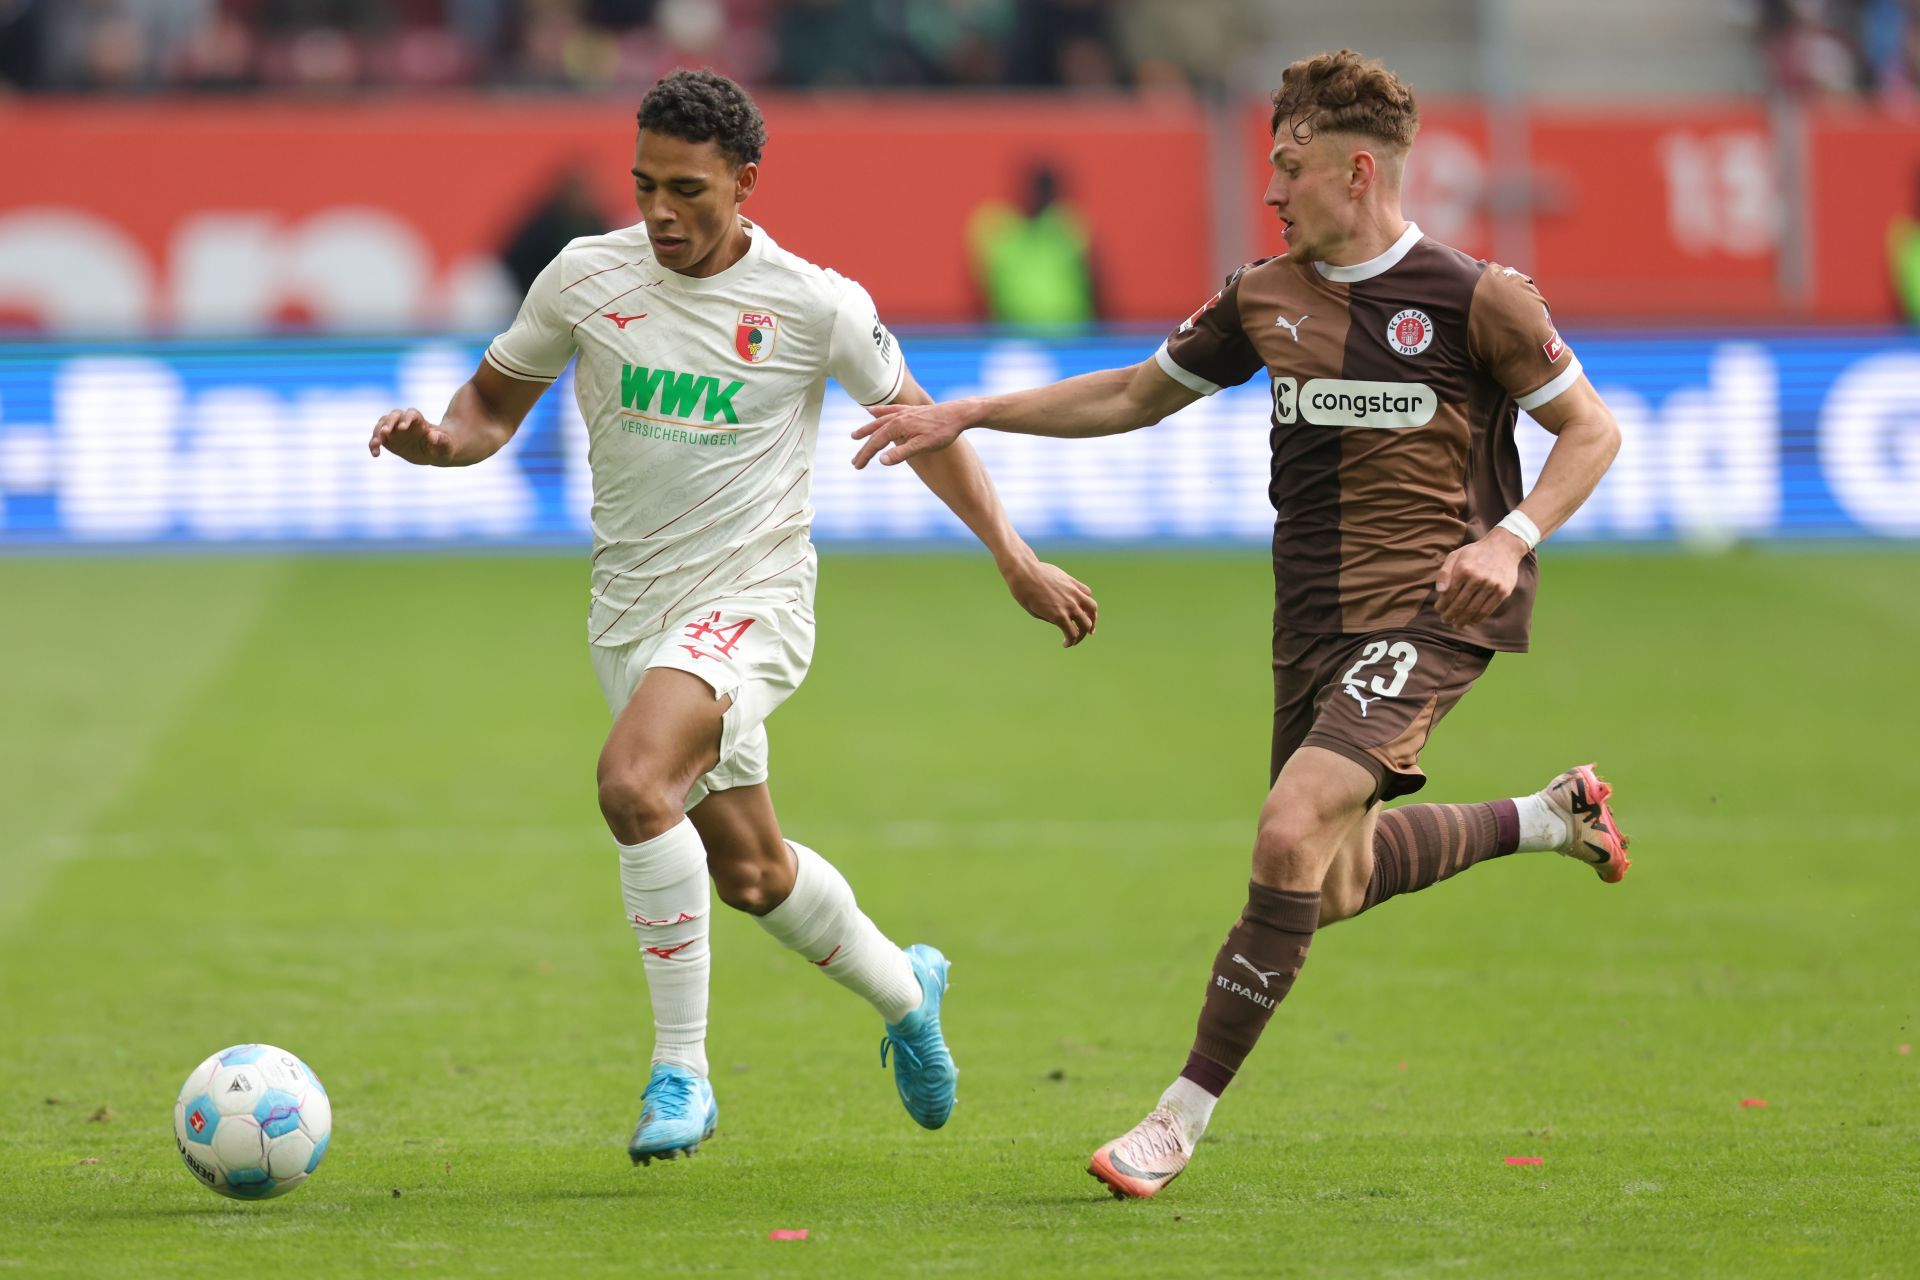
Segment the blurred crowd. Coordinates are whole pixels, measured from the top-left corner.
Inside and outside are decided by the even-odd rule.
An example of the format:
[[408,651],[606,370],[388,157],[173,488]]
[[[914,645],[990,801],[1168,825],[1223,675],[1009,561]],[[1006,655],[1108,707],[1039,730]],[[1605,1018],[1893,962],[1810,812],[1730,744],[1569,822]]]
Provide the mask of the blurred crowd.
[[1083,87],[1215,87],[1249,31],[1250,15],[1261,7],[1243,0],[716,0],[0,0],[0,85],[28,91],[333,90],[356,87],[443,88],[478,84],[539,89],[586,90],[643,86],[676,65],[710,65],[751,85],[805,87],[885,85]]
[[[1218,90],[1232,81],[1234,65],[1285,29],[1287,16],[1320,0],[0,0],[0,91],[323,91],[365,87],[436,89],[475,85],[581,91],[643,87],[676,65],[710,65],[751,85],[788,87],[977,86]],[[1868,95],[1909,102],[1920,84],[1920,0],[1721,0],[1757,39],[1754,81],[1803,95]]]
[[1912,100],[1920,83],[1920,0],[1753,0],[1769,79],[1774,87],[1796,94],[1849,96],[1865,94],[1903,102]]

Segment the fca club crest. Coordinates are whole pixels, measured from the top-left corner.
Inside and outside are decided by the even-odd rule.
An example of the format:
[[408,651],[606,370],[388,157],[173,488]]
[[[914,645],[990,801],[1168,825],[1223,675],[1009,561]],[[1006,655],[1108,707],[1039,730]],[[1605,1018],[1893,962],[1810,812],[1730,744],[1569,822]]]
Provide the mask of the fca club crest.
[[777,331],[778,317],[771,313],[744,311],[739,314],[736,332],[736,351],[746,362],[756,364],[765,361],[773,351]]

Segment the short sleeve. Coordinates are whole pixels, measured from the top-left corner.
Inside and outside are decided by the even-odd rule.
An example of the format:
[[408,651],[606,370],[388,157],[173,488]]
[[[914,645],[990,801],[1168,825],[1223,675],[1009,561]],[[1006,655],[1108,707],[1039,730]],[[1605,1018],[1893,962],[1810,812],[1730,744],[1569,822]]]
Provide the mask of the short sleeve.
[[489,344],[484,358],[501,372],[518,380],[545,383],[554,382],[576,351],[571,325],[566,321],[560,303],[562,266],[558,256],[537,276],[520,307],[512,326]]
[[1532,280],[1515,269],[1490,263],[1475,287],[1468,320],[1470,356],[1525,410],[1531,411],[1555,399],[1579,380],[1583,371],[1579,360],[1557,333],[1545,301]]
[[906,364],[898,343],[880,320],[870,295],[859,284],[835,275],[841,291],[830,338],[827,371],[862,406],[890,402],[898,394],[905,380]]
[[1241,324],[1238,291],[1245,267],[1230,276],[1222,289],[1185,320],[1155,353],[1156,362],[1170,377],[1200,395],[1213,395],[1227,386],[1242,384],[1265,366]]

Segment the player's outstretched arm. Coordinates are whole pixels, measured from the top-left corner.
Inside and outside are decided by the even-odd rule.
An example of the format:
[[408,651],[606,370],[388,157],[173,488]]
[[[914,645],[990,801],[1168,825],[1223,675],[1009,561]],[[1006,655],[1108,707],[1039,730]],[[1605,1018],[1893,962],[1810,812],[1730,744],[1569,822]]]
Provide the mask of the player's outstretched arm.
[[[1093,633],[1097,622],[1097,603],[1088,586],[1058,567],[1041,561],[1014,529],[978,455],[964,440],[949,447],[909,459],[918,477],[988,548],[1011,594],[1030,615],[1061,629],[1064,647],[1072,647]],[[931,405],[932,400],[908,372],[893,405]]]
[[1137,366],[1085,374],[1050,385],[994,397],[982,397],[916,407],[899,402],[869,407],[875,418],[854,431],[854,438],[864,441],[852,464],[861,470],[877,455],[885,466],[950,446],[964,430],[980,427],[1013,433],[1069,438],[1082,438],[1117,434],[1150,426],[1201,397],[1169,376],[1152,358]]
[[456,391],[440,423],[432,423],[416,408],[390,410],[377,421],[369,445],[371,456],[378,457],[383,449],[415,465],[465,466],[484,460],[506,445],[548,384],[510,378],[483,359],[473,376]]
[[[1542,540],[1563,525],[1591,495],[1618,452],[1621,436],[1613,415],[1585,376],[1552,400],[1530,411],[1535,420],[1556,437],[1537,482],[1509,519]],[[1480,540],[1454,551],[1443,563],[1436,582],[1441,618],[1452,626],[1472,626],[1490,616],[1512,593],[1522,559],[1532,546],[1526,538],[1506,527],[1496,527]]]

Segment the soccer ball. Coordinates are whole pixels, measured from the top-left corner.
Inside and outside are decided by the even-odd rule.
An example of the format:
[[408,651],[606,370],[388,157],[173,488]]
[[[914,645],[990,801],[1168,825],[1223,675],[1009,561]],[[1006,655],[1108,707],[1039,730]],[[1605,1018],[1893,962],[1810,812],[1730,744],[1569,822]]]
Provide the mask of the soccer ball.
[[190,1074],[180,1092],[174,1112],[176,1143],[187,1168],[209,1189],[235,1199],[258,1200],[282,1195],[300,1185],[317,1167],[326,1153],[331,1133],[331,1106],[326,1090],[312,1070],[292,1054],[270,1045],[248,1044],[227,1048],[206,1059]]

